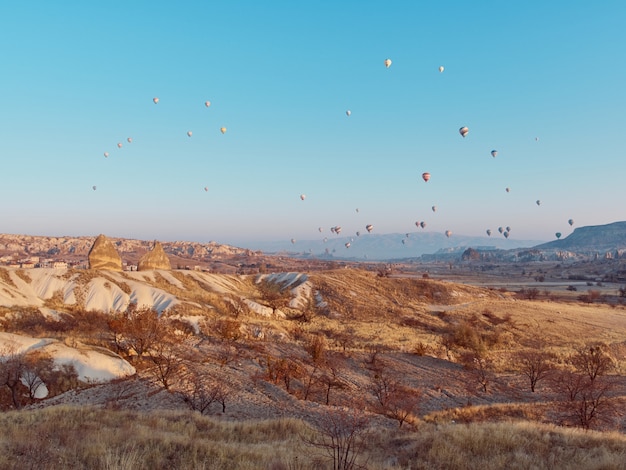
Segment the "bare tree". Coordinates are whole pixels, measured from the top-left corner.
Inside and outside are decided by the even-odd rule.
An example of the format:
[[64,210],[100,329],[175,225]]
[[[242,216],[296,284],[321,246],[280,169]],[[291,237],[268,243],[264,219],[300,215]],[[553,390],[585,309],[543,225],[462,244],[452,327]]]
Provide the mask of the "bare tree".
[[595,343],[584,346],[578,349],[575,354],[569,358],[569,362],[581,373],[587,375],[592,382],[599,376],[605,375],[613,369],[614,363],[608,352],[606,345]]
[[559,405],[560,410],[564,416],[565,420],[571,424],[580,426],[585,429],[589,429],[594,426],[596,422],[609,422],[614,412],[614,407],[610,399],[610,394],[614,387],[614,382],[610,377],[598,376],[593,380],[587,375],[571,371],[561,371],[555,375],[553,382],[555,389],[563,398]]
[[331,409],[323,416],[318,427],[319,433],[314,438],[303,438],[304,442],[322,451],[328,460],[332,462],[332,470],[350,470],[365,467],[366,462],[358,463],[366,447],[366,435],[369,424],[369,418],[357,409]]
[[548,377],[553,368],[551,361],[554,356],[539,349],[534,349],[532,350],[522,351],[517,354],[515,358],[515,361],[521,373],[529,379],[531,391],[534,393],[539,382]]
[[13,406],[16,410],[22,407],[19,390],[23,385],[21,382],[21,378],[26,369],[26,365],[25,354],[16,350],[15,348],[6,348],[0,352],[0,385],[5,386],[9,389]]
[[222,412],[225,412],[227,398],[229,395],[229,388],[220,380],[215,378],[206,371],[202,371],[196,368],[192,368],[183,385],[176,392],[192,410],[198,411],[202,414],[208,414],[210,405],[218,401],[222,406]]
[[32,400],[36,398],[39,391],[46,388],[45,381],[53,374],[54,362],[51,356],[43,353],[34,352],[25,357],[25,367],[22,376],[22,382],[27,386],[29,398]]
[[403,385],[398,381],[391,377],[382,369],[374,373],[370,378],[370,390],[376,399],[378,408],[382,414],[398,421],[400,428],[412,414],[416,412],[419,404],[420,396],[420,392]]
[[166,330],[165,320],[160,320],[158,312],[152,309],[144,309],[130,308],[127,312],[118,315],[110,320],[108,324],[112,334],[112,339],[119,351],[123,351],[127,354],[134,352],[140,361],[145,353],[165,336]]
[[184,352],[177,344],[164,338],[162,340],[153,344],[149,352],[149,359],[154,365],[151,371],[158,382],[167,390],[170,388],[171,382],[181,370],[184,360],[183,356]]

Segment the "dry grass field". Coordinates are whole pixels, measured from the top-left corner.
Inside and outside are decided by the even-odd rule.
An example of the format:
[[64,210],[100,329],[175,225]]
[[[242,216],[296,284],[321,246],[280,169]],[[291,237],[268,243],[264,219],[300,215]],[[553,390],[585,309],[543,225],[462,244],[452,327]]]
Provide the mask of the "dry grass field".
[[[86,311],[80,302],[67,306],[57,294],[49,302],[62,319],[48,320],[34,308],[0,307],[0,331],[36,337],[45,337],[108,350],[133,364],[137,375],[106,383],[81,383],[42,399],[30,399],[22,393],[18,401],[12,401],[9,386],[0,389],[3,428],[1,468],[260,468],[275,469],[344,468],[396,469],[435,468],[626,468],[626,308],[618,301],[607,301],[608,290],[581,300],[586,288],[569,297],[561,284],[543,282],[540,290],[520,276],[482,276],[431,269],[428,277],[356,268],[271,275],[222,275],[181,271],[108,275],[95,272],[66,277],[87,293],[86,282],[103,275],[111,290],[115,284],[130,295],[141,286],[174,295],[178,301],[161,313],[141,308],[128,313]],[[16,278],[0,267],[0,279],[9,291]]]

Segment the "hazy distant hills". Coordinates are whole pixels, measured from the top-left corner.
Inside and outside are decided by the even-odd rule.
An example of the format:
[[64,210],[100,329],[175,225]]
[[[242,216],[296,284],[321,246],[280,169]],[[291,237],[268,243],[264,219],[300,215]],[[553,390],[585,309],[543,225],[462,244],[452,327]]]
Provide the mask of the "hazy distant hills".
[[461,253],[468,247],[477,247],[483,250],[504,250],[525,247],[531,247],[544,242],[536,240],[517,240],[513,238],[506,239],[500,234],[490,237],[475,237],[459,235],[453,235],[449,238],[440,233],[428,232],[414,232],[407,234],[361,234],[360,236],[344,237],[340,235],[329,236],[326,240],[281,241],[255,243],[247,248],[270,253],[307,257],[348,259],[359,260],[388,260],[412,258],[418,258],[426,254],[433,254],[438,252],[453,253]]
[[[566,238],[549,242],[538,240],[518,240],[513,237],[505,238],[498,233],[488,237],[473,237],[454,234],[448,238],[443,233],[425,232],[382,234],[368,233],[352,236],[332,235],[320,240],[288,240],[251,243],[244,247],[235,247],[215,242],[204,243],[183,241],[162,243],[167,255],[177,260],[204,261],[232,256],[249,256],[262,252],[266,254],[302,258],[381,261],[419,258],[424,261],[463,259],[489,261],[530,261],[574,259],[622,257],[626,250],[626,220],[605,225],[578,227]],[[55,257],[85,257],[95,237],[54,237],[0,234],[0,255],[11,254],[18,257],[32,255]],[[111,238],[125,261],[134,262],[150,248],[154,241],[147,241]],[[476,252],[462,258],[464,253],[470,248]]]
[[572,234],[565,238],[538,245],[534,248],[542,250],[566,250],[576,252],[605,252],[615,250],[626,249],[626,220],[604,225],[579,227],[574,230]]

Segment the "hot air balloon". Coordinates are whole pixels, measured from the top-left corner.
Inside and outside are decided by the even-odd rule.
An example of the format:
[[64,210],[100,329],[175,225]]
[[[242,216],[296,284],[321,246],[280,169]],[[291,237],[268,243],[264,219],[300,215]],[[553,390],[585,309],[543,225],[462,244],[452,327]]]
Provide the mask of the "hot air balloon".
[[405,234],[406,238],[409,238],[411,236],[409,235],[411,234],[407,233]]
[[498,227],[498,231],[501,235],[502,234],[504,230],[503,227]]
[[540,206],[541,205],[541,201],[539,200],[536,201],[537,206]]
[[154,97],[153,100],[154,104],[158,104],[159,100],[159,99],[158,97]]
[[498,153],[497,150],[493,150],[492,149],[491,154],[494,159],[496,157]]
[[92,189],[95,191],[97,188],[95,185],[91,187],[93,188]]
[[303,202],[306,198],[306,195],[305,194],[301,194],[300,197],[300,198]]
[[506,230],[503,234],[505,238],[508,238],[509,236],[509,232],[507,231]]
[[405,244],[406,243],[406,239],[402,239],[402,244]]
[[[319,227],[318,230],[320,233],[324,230],[323,229],[322,227]],[[332,231],[332,228],[331,229]]]
[[360,235],[360,231],[357,231],[356,234],[357,237],[361,236]]
[[511,229],[508,225],[505,229],[506,232],[510,232],[511,230]]
[[468,127],[461,127],[459,130],[459,131],[462,136],[462,137],[466,137],[469,131]]
[[346,110],[346,115],[349,116],[351,115],[351,111],[350,110]]
[[418,228],[420,225],[420,221],[416,221],[415,224]]
[[420,226],[422,229],[425,228],[426,224],[423,220],[421,223],[420,221]]
[[491,236],[492,233],[491,229],[487,229],[486,232],[488,236]]
[[433,212],[436,212],[437,208],[436,206],[432,206],[432,208],[431,208]]
[[188,131],[187,133],[188,137],[191,137],[192,135],[192,131]]
[[539,141],[539,137],[535,137],[535,141]]
[[555,235],[557,239],[560,239],[561,235],[561,234],[560,232],[556,232]]
[[296,243],[296,239],[292,238],[291,241],[292,244],[295,244]]
[[573,227],[574,221],[573,219],[569,219],[568,222],[568,223],[571,227],[572,225]]
[[358,214],[359,212],[359,208],[356,208],[355,210]]
[[221,133],[224,134],[225,134],[227,130],[226,127],[221,127],[220,130]]
[[367,226],[366,224],[366,229],[368,232],[368,234],[369,232],[370,234],[373,229],[373,225],[372,224],[368,224]]
[[445,235],[447,235],[445,236],[449,238],[452,234],[452,233],[450,230],[446,230]]
[[508,187],[504,189],[506,190],[505,191],[508,193],[510,192],[510,188]]
[[205,186],[204,189],[205,192],[208,192],[208,187]]
[[392,63],[391,59],[386,59],[384,62],[385,67],[388,68],[390,67]]
[[341,226],[335,226],[334,228],[334,232],[337,234],[339,234],[340,233],[342,229]]
[[204,103],[206,107],[210,107],[211,103],[210,101],[205,101],[205,103]]
[[331,233],[335,233],[335,227],[331,227],[330,229]]
[[426,172],[425,171],[422,175],[423,180],[426,182],[428,182],[429,181],[431,176],[430,173]]
[[104,152],[105,159],[106,158],[108,158],[109,154],[108,152]]
[[128,143],[132,143],[132,138],[130,137],[128,137],[127,140]]
[[122,148],[122,143],[120,142],[121,143],[117,143],[117,147],[120,148]]
[[345,245],[346,248],[348,248],[352,245],[351,244],[350,242],[346,242]]
[[444,66],[439,66],[439,69],[438,69],[440,73],[444,71]]

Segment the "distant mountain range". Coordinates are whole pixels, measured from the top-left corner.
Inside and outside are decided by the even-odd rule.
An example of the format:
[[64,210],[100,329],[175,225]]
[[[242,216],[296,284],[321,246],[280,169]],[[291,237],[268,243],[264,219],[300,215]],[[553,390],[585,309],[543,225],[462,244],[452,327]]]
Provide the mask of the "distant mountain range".
[[[448,237],[441,233],[425,232],[414,232],[406,234],[376,234],[368,233],[350,237],[334,235],[321,240],[257,242],[243,248],[220,244],[215,242],[204,243],[183,241],[177,242],[163,242],[163,247],[168,256],[178,260],[175,266],[186,260],[193,261],[217,259],[236,256],[254,256],[260,253],[298,258],[329,259],[363,261],[386,261],[416,259],[431,261],[456,259],[494,261],[529,261],[626,257],[626,220],[605,225],[578,227],[567,238],[546,242],[539,240],[519,240],[512,238],[505,238],[498,234],[491,237],[475,237],[459,235]],[[22,257],[28,256],[85,258],[96,237],[54,237],[0,234],[0,256]],[[153,241],[147,241],[112,238],[118,251],[127,262],[134,262],[152,246]]]
[[473,237],[453,234],[449,239],[444,234],[428,232],[417,232],[406,234],[367,234],[356,237],[329,237],[325,242],[321,240],[307,241],[258,243],[249,248],[269,253],[282,254],[303,257],[312,257],[378,261],[420,258],[425,261],[461,259],[468,248],[481,255],[465,255],[465,259],[476,259],[498,261],[530,261],[621,257],[626,250],[626,221],[602,225],[576,228],[570,235],[565,238],[548,242],[536,240],[518,240],[497,235],[490,237]]
[[283,241],[261,242],[249,246],[250,249],[263,251],[268,254],[279,254],[303,257],[379,261],[418,258],[426,254],[433,254],[438,252],[451,253],[462,253],[465,248],[474,247],[483,250],[511,249],[523,247],[531,247],[544,242],[537,240],[519,240],[511,238],[505,238],[501,235],[489,237],[477,237],[458,235],[453,235],[448,238],[444,234],[432,232],[415,232],[406,234],[373,234],[369,233],[358,236],[344,237],[340,235],[329,236],[324,240]]

